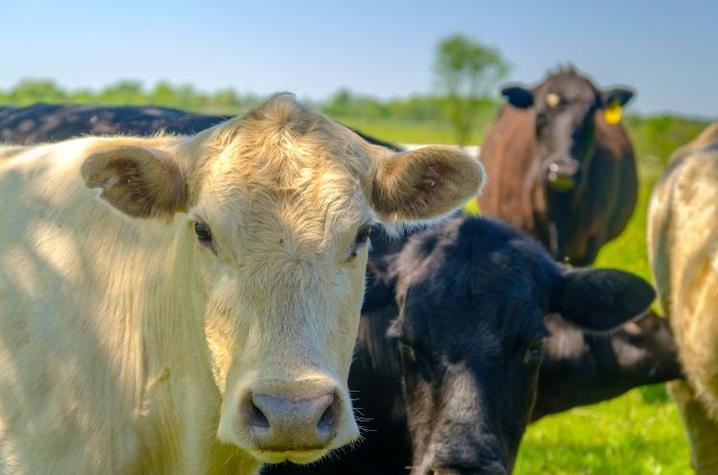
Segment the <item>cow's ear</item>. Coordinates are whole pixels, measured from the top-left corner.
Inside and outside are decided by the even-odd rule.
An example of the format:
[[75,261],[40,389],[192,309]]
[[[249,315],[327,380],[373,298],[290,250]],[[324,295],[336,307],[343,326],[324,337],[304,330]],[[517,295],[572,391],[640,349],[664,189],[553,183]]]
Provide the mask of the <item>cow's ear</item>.
[[448,213],[479,193],[485,177],[483,168],[478,160],[459,150],[451,147],[430,146],[415,150],[392,154],[383,149],[385,154],[377,158],[371,194],[372,206],[381,219],[388,224],[398,221],[406,221],[432,219]]
[[101,197],[114,207],[129,216],[136,217],[172,216],[176,212],[186,209],[187,195],[187,184],[181,166],[170,154],[161,150],[136,146],[121,145],[96,151],[87,157],[82,164],[81,173],[87,187],[101,189]]
[[525,109],[533,106],[534,102],[533,93],[531,90],[521,86],[514,85],[503,87],[500,93],[507,98],[509,104],[515,107]]
[[618,103],[622,106],[624,106],[634,97],[635,93],[633,89],[625,87],[616,87],[602,92],[602,105],[604,106],[613,104]]
[[649,283],[637,276],[624,271],[609,269],[583,269],[567,271],[561,278],[561,283],[557,286],[553,300],[553,310],[561,314],[563,318],[587,330],[606,331],[642,314],[648,309],[655,297],[655,292]]

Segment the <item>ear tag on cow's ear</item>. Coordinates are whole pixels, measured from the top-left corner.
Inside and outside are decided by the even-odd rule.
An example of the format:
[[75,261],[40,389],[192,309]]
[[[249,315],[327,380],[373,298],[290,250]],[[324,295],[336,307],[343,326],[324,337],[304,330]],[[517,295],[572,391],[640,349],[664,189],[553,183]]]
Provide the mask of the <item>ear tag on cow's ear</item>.
[[608,124],[614,125],[620,123],[622,116],[622,107],[618,99],[613,99],[608,105],[604,107],[603,115],[604,121]]

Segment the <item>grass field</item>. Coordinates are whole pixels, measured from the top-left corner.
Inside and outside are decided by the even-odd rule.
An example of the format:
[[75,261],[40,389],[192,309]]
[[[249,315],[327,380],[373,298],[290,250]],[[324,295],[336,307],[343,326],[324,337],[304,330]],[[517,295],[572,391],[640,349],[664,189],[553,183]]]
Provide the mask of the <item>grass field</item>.
[[[519,456],[516,471],[518,475],[552,474],[569,475],[580,474],[623,475],[646,474],[679,475],[691,473],[689,462],[689,449],[677,410],[661,385],[636,389],[621,397],[608,402],[576,409],[560,415],[548,417],[531,426],[525,436]],[[666,117],[643,119],[629,116],[626,121],[638,155],[641,184],[639,203],[631,222],[620,238],[606,246],[599,255],[597,265],[623,268],[650,279],[645,240],[646,209],[651,190],[656,180],[660,176],[670,154],[676,147],[692,139],[706,124],[702,122]],[[386,123],[341,119],[347,124],[383,139],[399,142],[424,143],[451,143],[451,131],[447,127],[432,124]],[[483,133],[480,129],[475,135],[476,143],[480,143]]]

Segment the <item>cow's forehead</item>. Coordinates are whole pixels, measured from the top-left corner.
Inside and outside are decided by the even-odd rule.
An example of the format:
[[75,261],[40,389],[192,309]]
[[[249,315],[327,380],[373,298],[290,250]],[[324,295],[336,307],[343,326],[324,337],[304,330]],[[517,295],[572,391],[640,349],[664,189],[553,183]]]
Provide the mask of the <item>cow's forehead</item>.
[[530,332],[541,325],[542,311],[556,283],[559,269],[546,253],[532,240],[501,224],[483,220],[467,219],[446,225],[442,237],[435,233],[426,233],[421,240],[413,241],[405,248],[396,264],[397,282],[397,296],[404,301],[403,324],[429,328],[435,333],[456,333],[457,329],[464,328],[467,336],[476,335],[484,329],[489,334],[501,329],[508,329],[507,336],[520,332]]
[[349,175],[360,180],[367,177],[371,163],[371,147],[353,132],[304,107],[289,96],[278,96],[244,116],[228,122],[217,128],[208,144],[216,171],[239,177],[244,181],[262,183],[285,188],[297,187],[326,173]]
[[597,91],[597,89],[590,80],[574,72],[562,72],[549,76],[538,88],[540,93],[547,94],[551,93],[558,94],[563,97],[576,99],[581,98],[592,99]]
[[366,199],[371,165],[371,147],[352,132],[301,106],[289,99],[275,99],[273,108],[266,105],[261,109],[218,128],[208,145],[210,155],[204,163],[200,185],[205,200],[227,219],[236,219],[236,223],[227,222],[228,227],[237,226],[294,230],[321,240],[330,234],[370,219],[371,211]]
[[281,249],[298,251],[302,249],[313,254],[325,252],[333,246],[348,247],[359,226],[372,221],[373,214],[360,187],[350,180],[324,177],[307,184],[303,187],[280,188],[256,184],[248,185],[240,184],[222,192],[215,192],[211,186],[204,192],[199,215],[209,221],[214,233],[221,235],[237,251],[243,250],[261,254],[271,253]]

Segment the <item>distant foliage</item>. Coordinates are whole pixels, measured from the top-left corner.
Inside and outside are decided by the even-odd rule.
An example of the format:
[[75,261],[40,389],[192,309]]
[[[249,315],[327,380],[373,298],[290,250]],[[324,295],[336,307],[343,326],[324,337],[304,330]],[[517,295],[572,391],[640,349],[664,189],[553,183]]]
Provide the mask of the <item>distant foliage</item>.
[[[238,114],[259,103],[262,97],[252,94],[241,94],[230,87],[211,92],[200,91],[190,85],[176,85],[163,81],[148,89],[140,81],[122,80],[95,91],[86,89],[66,90],[51,80],[39,79],[25,79],[9,90],[0,90],[0,104],[24,106],[40,102],[51,103],[95,104],[110,105],[156,105],[209,114]],[[407,97],[382,100],[372,96],[357,94],[343,87],[325,101],[314,104],[330,116],[338,118],[385,119],[414,122],[449,123],[450,109],[449,98],[433,95],[414,95]],[[491,99],[482,99],[476,102],[478,116],[489,121],[499,106]]]
[[[241,94],[229,87],[211,92],[201,91],[190,85],[177,85],[162,81],[147,89],[141,82],[130,80],[119,81],[97,90],[84,89],[68,90],[49,79],[24,79],[8,90],[0,90],[0,105],[25,106],[41,102],[48,103],[98,104],[107,105],[157,105],[208,114],[223,115],[238,114],[259,103],[263,98],[254,94]],[[403,143],[457,143],[456,129],[452,119],[452,98],[439,95],[413,95],[401,98],[379,99],[373,96],[358,94],[344,87],[324,101],[311,104],[346,125],[383,139]],[[625,121],[641,161],[653,159],[664,165],[674,149],[696,135],[706,125],[705,121],[669,116],[642,117],[637,115],[627,115]],[[463,133],[464,144],[480,145],[501,104],[497,100],[485,97],[473,101],[472,122]]]
[[229,87],[210,93],[200,91],[188,84],[174,85],[164,81],[158,83],[150,89],[146,89],[141,82],[132,80],[122,80],[98,90],[81,89],[75,90],[66,90],[51,80],[43,79],[24,79],[11,89],[0,92],[0,104],[25,106],[40,102],[49,103],[96,104],[109,105],[155,105],[211,114],[236,114],[260,102],[261,98],[253,94],[241,95]]
[[466,145],[471,132],[476,126],[482,101],[493,94],[496,87],[508,74],[509,67],[498,49],[460,35],[452,35],[441,41],[437,47],[434,69],[442,95],[446,98],[446,115],[455,130],[457,144]]

